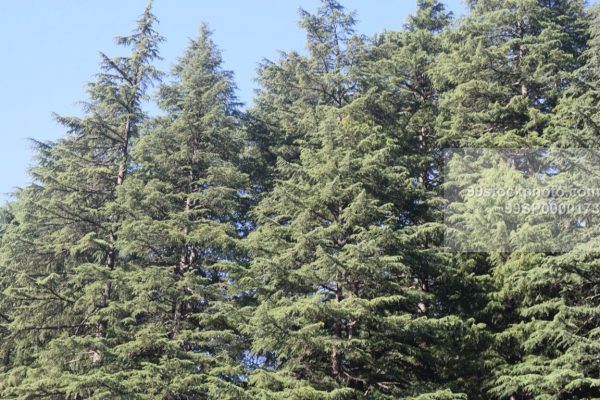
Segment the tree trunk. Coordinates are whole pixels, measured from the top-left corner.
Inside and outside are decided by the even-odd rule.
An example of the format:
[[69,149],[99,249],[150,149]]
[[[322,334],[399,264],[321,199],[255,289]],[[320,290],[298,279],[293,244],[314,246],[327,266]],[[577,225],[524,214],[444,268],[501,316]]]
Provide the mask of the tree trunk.
[[[338,350],[334,343],[331,355],[331,368],[332,376],[338,380],[340,379],[342,364],[342,354]],[[344,277],[343,276],[338,279],[335,302],[338,304],[343,300],[343,288],[340,282]],[[333,328],[333,332],[336,339],[341,340],[341,335],[342,327],[340,322],[336,321]]]
[[[124,128],[123,144],[121,151],[121,159],[118,170],[115,190],[123,184],[127,173],[129,158],[129,142],[131,138],[131,117],[127,116]],[[106,266],[110,271],[114,270],[118,256],[118,250],[115,245],[117,239],[117,235],[114,230],[115,228],[111,227],[109,237],[110,247],[106,259]],[[101,296],[100,308],[107,308],[111,294],[111,289],[112,287],[110,279],[104,283]],[[108,326],[108,321],[104,318],[99,321],[97,328],[98,336],[101,337],[106,337]],[[112,215],[108,218],[110,222],[115,222],[118,216]]]
[[[195,259],[194,249],[192,247],[190,243],[187,243],[187,237],[189,234],[189,230],[186,225],[183,230],[183,234],[186,239],[180,259],[175,271],[177,275],[182,276],[190,269]],[[176,336],[179,326],[180,321],[183,319],[186,306],[185,302],[177,299],[175,303],[173,316],[174,320],[173,337]],[[189,213],[192,207],[192,202],[189,196],[186,199],[184,211],[186,215],[186,219],[189,218]],[[188,185],[188,190],[191,194],[194,176],[192,171],[190,171]]]

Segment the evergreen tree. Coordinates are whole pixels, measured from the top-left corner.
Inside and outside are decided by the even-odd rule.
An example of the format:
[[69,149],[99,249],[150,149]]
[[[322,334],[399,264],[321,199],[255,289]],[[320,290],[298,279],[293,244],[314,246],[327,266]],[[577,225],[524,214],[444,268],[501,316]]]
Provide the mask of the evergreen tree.
[[84,118],[56,117],[69,131],[69,135],[55,143],[37,143],[38,162],[31,172],[34,183],[19,194],[15,206],[15,219],[6,230],[2,252],[3,272],[13,274],[14,279],[4,290],[3,307],[9,309],[10,333],[2,343],[5,365],[0,378],[0,398],[45,398],[66,399],[124,397],[128,391],[124,384],[116,347],[128,337],[125,318],[130,312],[120,301],[130,295],[119,282],[125,270],[125,257],[120,256],[116,245],[123,216],[117,204],[117,193],[131,169],[130,148],[145,117],[141,109],[146,89],[158,75],[151,62],[158,57],[157,45],[161,39],[153,29],[155,18],[151,13],[149,4],[132,35],[117,38],[117,43],[132,49],[129,56],[110,58],[102,54],[101,72],[89,88],[90,101],[86,104]]
[[243,366],[245,344],[238,331],[235,316],[236,298],[229,288],[236,273],[236,264],[246,262],[238,243],[245,230],[244,214],[245,192],[248,186],[247,177],[237,169],[244,150],[231,72],[222,69],[222,60],[206,26],[202,26],[199,38],[192,42],[173,70],[174,81],[160,88],[159,102],[166,115],[152,120],[132,151],[136,167],[121,193],[122,205],[128,214],[123,223],[119,244],[120,250],[131,258],[130,269],[123,278],[133,294],[126,305],[132,315],[128,330],[133,339],[118,349],[123,359],[128,359],[126,384],[137,389],[143,398],[180,399],[241,399],[245,396],[240,386],[245,373]]
[[306,56],[294,51],[282,54],[281,59],[276,62],[265,60],[260,67],[258,80],[261,85],[261,89],[254,101],[254,106],[247,115],[249,139],[254,160],[253,182],[257,191],[263,191],[270,186],[275,174],[274,170],[278,157],[292,162],[299,157],[299,145],[307,140],[306,133],[316,129],[323,117],[321,109],[330,106],[339,108],[349,103],[358,89],[357,74],[365,52],[365,38],[354,32],[355,18],[354,13],[347,13],[339,3],[333,0],[322,1],[316,15],[300,9],[300,25],[307,35]]
[[[414,231],[414,239],[409,245],[416,251],[405,251],[405,262],[411,266],[415,288],[423,292],[422,300],[418,305],[420,316],[453,316],[461,318],[465,325],[457,324],[454,329],[468,329],[471,319],[488,323],[482,310],[486,302],[485,290],[489,287],[488,279],[467,256],[445,254],[435,246],[440,246],[442,190],[441,172],[444,168],[444,154],[436,121],[440,112],[440,95],[433,83],[436,76],[436,63],[446,51],[443,39],[451,22],[452,15],[446,11],[442,3],[432,0],[417,1],[417,13],[409,18],[404,30],[382,34],[373,52],[373,61],[368,68],[368,82],[364,85],[370,92],[370,114],[390,132],[389,137],[396,145],[397,159],[402,161],[420,191],[420,201],[412,204],[399,197],[397,190],[383,182],[379,185],[380,197],[397,204],[398,209],[405,213],[411,208],[412,221],[401,220],[400,229],[409,224]],[[437,367],[432,376],[454,382],[453,389],[468,392],[472,398],[480,394],[481,384],[480,373],[483,369],[486,335],[476,335],[478,339],[439,343]],[[440,360],[454,360],[447,364]]]
[[[580,55],[586,44],[586,20],[582,1],[493,1],[481,0],[470,2],[471,13],[450,36],[452,50],[441,59],[436,70],[436,86],[444,92],[439,122],[443,133],[442,143],[449,147],[463,146],[501,148],[537,147],[550,144],[557,139],[550,129],[558,101],[574,79],[573,73],[580,64]],[[492,367],[487,375],[488,398],[511,399],[579,398],[576,391],[569,392],[565,383],[576,376],[549,361],[561,353],[558,347],[548,345],[561,336],[548,321],[559,315],[554,312],[559,272],[552,266],[555,262],[534,250],[515,253],[494,253],[477,257],[466,257],[479,264],[478,269],[491,275],[495,288],[488,288],[489,305],[484,309],[496,341],[484,361]],[[503,237],[489,235],[477,237],[483,242],[502,243]],[[480,206],[479,211],[491,215],[492,205]],[[508,175],[496,177],[496,183],[510,179]],[[516,222],[524,228],[527,221],[523,219]],[[523,167],[529,172],[535,169],[533,165]]]
[[[504,268],[500,300],[512,305],[518,316],[514,324],[499,335],[499,345],[516,347],[515,356],[507,357],[495,375],[490,391],[499,399],[588,399],[600,397],[598,331],[599,327],[598,278],[600,272],[595,251],[597,240],[594,235],[587,241],[579,244],[571,251],[552,254],[539,255],[523,266],[514,261]],[[545,132],[555,152],[564,153],[571,147],[590,148],[569,160],[579,160],[571,169],[553,173],[559,178],[561,174],[566,176],[565,186],[592,189],[599,185],[594,174],[590,174],[595,168],[597,158],[593,150],[597,141],[597,112],[598,58],[599,52],[598,11],[596,7],[592,14],[594,18],[590,25],[588,46],[579,59],[585,64],[571,73],[570,83],[552,115],[551,124]],[[597,223],[597,216],[592,213],[585,219],[591,230]],[[565,245],[560,237],[556,237],[557,246]],[[577,202],[584,203],[585,198],[576,198]],[[583,17],[580,24],[588,21]]]
[[447,46],[451,49],[439,64],[436,85],[445,91],[443,98],[443,111],[444,145],[448,147],[456,146],[489,147],[524,147],[544,144],[543,134],[558,100],[569,81],[572,72],[578,65],[578,57],[585,44],[585,27],[582,1],[566,0],[551,1],[527,0],[471,0],[470,13],[448,39]]
[[[441,135],[436,123],[440,113],[439,92],[434,86],[437,61],[448,51],[443,40],[450,25],[452,16],[438,0],[417,1],[417,13],[409,18],[404,30],[397,32],[387,32],[381,36],[374,51],[375,62],[370,66],[368,87],[373,97],[371,114],[392,133],[390,137],[397,145],[399,159],[404,159],[411,176],[422,192],[421,201],[414,204],[397,204],[400,210],[410,207],[417,218],[411,222],[415,233],[411,247],[416,251],[406,253],[405,257],[413,272],[416,288],[423,292],[423,299],[418,305],[420,316],[454,316],[462,319],[464,325],[456,324],[455,330],[468,329],[473,319],[482,322],[488,322],[482,310],[486,301],[486,290],[489,286],[487,277],[468,256],[445,254],[439,249],[431,249],[440,246],[440,232],[442,195],[441,172],[444,168],[444,153],[441,144]],[[439,337],[436,371],[431,374],[439,379],[453,382],[453,390],[468,392],[471,397],[481,396],[481,372],[484,368],[484,349],[488,339],[485,334],[478,334],[476,339],[467,337],[460,341],[441,342],[455,334],[448,333]],[[400,197],[392,190],[385,198],[395,202]],[[454,360],[447,364],[441,360]],[[380,190],[388,186],[381,184]]]
[[[276,62],[264,61],[259,70],[260,89],[253,108],[241,114],[231,71],[224,70],[222,57],[205,25],[173,68],[170,82],[158,87],[159,114],[150,118],[143,112],[148,90],[162,76],[153,66],[161,39],[154,29],[156,22],[149,4],[132,34],[116,39],[130,54],[112,59],[101,53],[101,71],[90,87],[83,117],[56,117],[69,133],[54,143],[33,142],[37,152],[30,185],[16,193],[14,201],[0,209],[0,399],[291,399],[534,400],[600,398],[598,258],[595,254],[597,216],[512,216],[498,223],[502,198],[470,199],[449,205],[442,196],[472,183],[530,188],[539,183],[579,188],[600,187],[594,172],[595,153],[571,149],[597,147],[599,132],[600,41],[599,8],[588,14],[582,0],[468,0],[469,14],[453,27],[451,15],[439,0],[417,0],[417,10],[401,31],[381,33],[370,40],[355,32],[356,18],[335,0],[323,0],[316,14],[300,10],[300,24],[307,36],[306,53],[286,52]],[[448,253],[441,240],[457,232],[442,225],[443,213],[457,211],[463,237],[475,233],[481,253]],[[444,183],[442,173],[450,154],[449,147],[478,147],[492,159],[469,157]],[[555,163],[573,153],[575,162]],[[505,153],[498,148],[526,148]]]
[[[263,366],[254,372],[250,382],[258,398],[380,398],[461,399],[466,395],[453,393],[451,367],[440,365],[447,354],[448,338],[460,333],[468,343],[478,335],[479,327],[456,316],[441,315],[426,304],[435,304],[434,295],[424,288],[443,259],[425,244],[434,239],[441,229],[430,208],[435,202],[431,187],[426,169],[434,168],[424,146],[433,146],[434,134],[417,114],[426,115],[431,112],[435,98],[427,77],[428,59],[423,60],[425,48],[415,54],[415,47],[434,45],[427,41],[447,24],[448,17],[438,4],[422,1],[419,14],[410,23],[413,30],[397,39],[402,43],[382,43],[381,52],[391,51],[393,56],[356,71],[355,93],[348,100],[321,105],[318,110],[322,118],[314,129],[304,132],[304,139],[298,142],[299,159],[278,159],[278,183],[255,210],[257,228],[250,237],[253,259],[247,284],[257,295],[260,305],[254,310],[248,332],[252,335],[254,352],[264,358]],[[413,58],[398,65],[393,62],[410,52]],[[380,76],[374,75],[383,66],[389,68]],[[324,26],[315,30],[331,32],[331,28]],[[391,83],[385,79],[386,73],[394,78]],[[396,74],[388,73],[390,67]]]

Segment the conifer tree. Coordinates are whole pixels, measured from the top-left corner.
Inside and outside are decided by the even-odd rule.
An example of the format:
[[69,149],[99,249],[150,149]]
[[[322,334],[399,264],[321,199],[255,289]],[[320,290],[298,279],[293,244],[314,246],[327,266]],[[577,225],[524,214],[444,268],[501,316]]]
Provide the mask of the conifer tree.
[[159,104],[166,114],[149,122],[146,132],[132,149],[136,168],[121,191],[122,206],[129,212],[123,223],[119,244],[120,250],[131,258],[131,268],[123,278],[134,295],[127,303],[132,319],[128,330],[134,339],[117,349],[124,359],[129,359],[127,385],[138,389],[143,398],[180,399],[198,398],[215,399],[241,399],[245,397],[240,386],[245,373],[243,366],[245,345],[237,327],[234,293],[229,288],[236,273],[236,264],[246,262],[238,242],[245,229],[244,214],[245,192],[248,186],[247,178],[238,168],[244,148],[231,73],[222,69],[222,60],[206,26],[202,26],[199,38],[193,40],[173,70],[174,81],[160,87]]
[[[598,358],[600,353],[598,333],[599,325],[598,278],[600,271],[596,254],[597,240],[593,235],[587,242],[579,243],[571,251],[540,255],[523,266],[514,261],[504,268],[500,301],[511,304],[518,314],[517,321],[499,335],[500,346],[514,346],[517,350],[515,355],[506,358],[494,375],[490,393],[501,399],[540,399],[549,398],[590,399],[600,397]],[[590,174],[596,167],[595,147],[597,142],[597,100],[599,41],[598,22],[598,8],[592,11],[593,20],[589,24],[589,40],[579,60],[585,64],[570,73],[569,84],[554,111],[550,125],[545,133],[555,152],[565,151],[559,148],[587,148],[582,159],[593,159],[581,171],[576,164],[572,170],[563,172],[567,178],[566,187],[596,188],[599,184],[594,173]],[[590,227],[596,224],[597,216],[592,213],[587,220]],[[584,25],[588,18],[582,18],[579,23]],[[557,246],[565,245],[556,237]],[[586,202],[582,197],[575,201]]]
[[321,6],[314,15],[301,8],[300,13],[300,25],[307,35],[306,56],[294,51],[283,53],[280,60],[274,61],[265,60],[260,67],[258,80],[262,88],[254,100],[254,105],[247,116],[249,138],[254,159],[254,182],[256,190],[261,191],[270,186],[277,158],[282,158],[291,161],[298,158],[300,144],[307,140],[305,133],[315,129],[323,117],[320,111],[324,106],[341,107],[349,103],[358,89],[357,74],[365,52],[365,38],[354,32],[355,18],[354,13],[347,13],[341,5],[334,0],[321,1]]
[[[419,124],[418,117],[410,123],[396,120],[396,114],[427,113],[434,96],[412,100],[419,89],[427,90],[427,60],[413,67],[410,61],[398,66],[391,59],[357,70],[353,96],[346,101],[322,105],[316,110],[324,117],[298,143],[299,159],[286,160],[282,156],[277,163],[278,180],[273,189],[255,210],[257,228],[250,237],[253,258],[248,281],[260,302],[249,322],[254,352],[264,358],[264,364],[251,377],[252,390],[261,398],[380,398],[461,399],[465,394],[454,393],[442,366],[436,370],[445,354],[444,338],[460,333],[468,341],[478,335],[478,327],[455,316],[438,316],[435,310],[427,310],[425,303],[435,303],[432,294],[424,291],[421,284],[430,277],[417,275],[424,263],[440,263],[441,257],[422,245],[441,231],[429,214],[432,199],[425,182],[416,184],[424,166],[433,167],[422,159],[427,154],[418,135],[431,126]],[[420,13],[413,21],[414,32],[403,37],[397,52],[407,54],[420,45],[429,45],[417,38],[442,29],[448,19],[439,5],[440,20],[431,27],[424,22],[432,4],[422,1]],[[401,74],[392,84],[373,75],[383,65]],[[423,79],[420,83],[412,81],[414,73]],[[332,28],[322,27],[315,30],[331,32]],[[420,85],[411,91],[410,84]],[[423,56],[424,50],[411,61]]]
[[516,252],[448,253],[443,245],[442,210],[450,210],[441,193],[473,180],[514,186],[530,184],[532,170],[546,183],[595,188],[594,152],[549,170],[529,161],[497,167],[475,159],[445,183],[441,175],[451,147],[491,148],[499,162],[503,155],[493,149],[544,146],[543,154],[575,147],[597,148],[599,133],[600,35],[598,7],[588,15],[583,0],[468,0],[469,14],[452,27],[452,16],[439,0],[417,0],[417,10],[402,30],[367,38],[355,32],[356,17],[335,0],[323,0],[316,13],[300,10],[300,24],[307,36],[306,53],[286,52],[276,62],[264,61],[259,70],[260,89],[252,109],[243,114],[235,95],[235,83],[204,24],[158,91],[159,114],[150,118],[143,111],[149,89],[162,77],[152,64],[159,58],[156,22],[149,4],[132,34],[117,39],[130,53],[113,59],[101,53],[101,71],[90,85],[82,117],[55,117],[68,133],[54,143],[34,142],[36,155],[31,184],[15,194],[14,201],[0,209],[0,399],[212,399],[531,400],[600,398],[598,260],[594,213],[582,220],[562,219],[590,236],[566,252],[568,234],[553,236],[542,230],[549,217],[517,217],[494,226],[499,199],[460,204],[467,212],[460,222],[474,224],[482,247],[504,241],[509,224],[514,228],[512,243],[532,240],[554,250],[542,252],[535,245]]
[[125,258],[119,254],[116,244],[123,215],[117,203],[117,194],[131,168],[130,155],[131,146],[145,117],[141,109],[147,87],[159,76],[151,63],[158,57],[157,46],[161,39],[154,30],[155,18],[151,13],[149,4],[132,35],[117,38],[117,43],[131,49],[131,55],[114,58],[101,54],[101,71],[89,86],[90,101],[85,105],[83,118],[56,117],[68,130],[70,135],[54,143],[37,143],[38,160],[31,172],[34,183],[19,193],[15,207],[15,219],[6,230],[2,252],[3,270],[14,275],[14,280],[4,290],[4,306],[10,307],[10,333],[2,345],[6,363],[0,379],[0,398],[45,398],[66,399],[124,397],[129,389],[124,387],[115,348],[128,336],[125,317],[130,313],[121,301],[130,294],[119,283],[119,277],[125,270]]
[[[493,1],[470,1],[470,13],[449,37],[451,50],[437,65],[436,86],[445,92],[441,104],[440,126],[443,133],[442,143],[448,147],[481,147],[502,148],[536,147],[550,145],[557,139],[550,128],[557,103],[574,78],[573,73],[580,64],[580,55],[586,43],[586,21],[582,1]],[[556,347],[548,347],[551,336],[544,332],[544,320],[552,319],[556,314],[552,310],[556,304],[549,300],[556,295],[557,272],[546,255],[534,252],[513,253],[496,253],[481,257],[466,257],[479,265],[478,269],[490,275],[495,288],[488,288],[489,305],[485,308],[490,329],[494,334],[494,343],[484,362],[492,367],[487,375],[486,389],[488,398],[513,400],[520,399],[570,398],[564,382],[575,376],[559,368],[553,369],[550,361],[556,354]],[[478,237],[478,240],[501,243],[501,237]]]
[[[370,92],[372,108],[370,112],[382,126],[386,126],[390,133],[390,139],[395,141],[398,160],[403,160],[414,182],[421,191],[418,204],[397,204],[400,211],[410,207],[416,220],[409,222],[414,230],[414,239],[410,247],[416,250],[405,256],[411,266],[416,288],[423,292],[422,300],[418,305],[420,316],[452,316],[461,318],[465,326],[457,324],[456,329],[466,329],[474,321],[487,324],[487,316],[482,311],[487,301],[486,290],[489,286],[489,279],[469,257],[444,253],[441,249],[441,219],[440,206],[443,202],[441,171],[445,168],[442,135],[436,123],[440,113],[440,93],[434,85],[438,60],[446,55],[447,50],[444,40],[453,17],[441,2],[433,0],[417,1],[417,13],[409,17],[408,22],[402,31],[384,33],[379,39],[374,51],[374,61],[367,69],[369,79],[365,86]],[[455,383],[455,390],[468,392],[471,397],[482,396],[480,373],[484,368],[484,350],[489,339],[483,332],[474,340],[469,338],[440,346],[439,359],[454,359],[447,365],[440,361],[435,376],[444,376]],[[385,198],[393,202],[401,199],[393,187]],[[387,188],[387,184],[381,184],[379,190]],[[445,350],[451,355],[441,356]]]
[[470,13],[448,39],[446,44],[451,50],[439,64],[436,85],[445,91],[443,98],[443,111],[444,145],[448,147],[463,145],[475,147],[524,147],[544,144],[543,133],[549,122],[549,117],[568,82],[572,71],[578,66],[578,57],[585,43],[585,27],[582,1],[562,0],[549,2],[534,0],[517,1],[509,0],[471,0]]

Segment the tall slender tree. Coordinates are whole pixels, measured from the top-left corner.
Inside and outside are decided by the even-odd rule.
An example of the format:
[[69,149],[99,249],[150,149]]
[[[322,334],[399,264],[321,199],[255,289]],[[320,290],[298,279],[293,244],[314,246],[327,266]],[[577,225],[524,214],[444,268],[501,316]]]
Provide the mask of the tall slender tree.
[[[486,292],[489,287],[489,276],[468,256],[445,253],[441,247],[443,190],[442,185],[442,173],[444,166],[443,132],[437,124],[440,113],[440,91],[435,87],[440,59],[448,56],[446,39],[452,20],[452,15],[441,2],[434,0],[419,0],[415,14],[410,16],[402,31],[386,32],[379,37],[372,52],[372,59],[366,68],[368,80],[362,85],[368,92],[370,116],[388,131],[388,140],[396,145],[388,148],[396,152],[395,160],[407,169],[419,194],[418,201],[412,203],[398,194],[398,189],[383,182],[378,185],[379,197],[395,204],[398,212],[411,217],[398,219],[398,229],[411,230],[413,238],[403,249],[405,263],[410,266],[415,289],[421,292],[421,299],[417,305],[418,315],[429,317],[449,316],[462,320],[453,327],[458,331],[471,329],[473,321],[480,323],[478,330],[489,322],[486,313],[482,312],[487,301]],[[467,392],[472,398],[485,397],[481,390],[481,371],[485,369],[485,349],[490,340],[483,331],[457,342],[444,342],[444,335],[439,337],[436,371],[431,375],[454,383],[453,390]],[[441,360],[454,360],[447,364]],[[445,332],[449,337],[455,334]]]
[[131,258],[131,270],[122,278],[134,294],[127,303],[132,315],[129,331],[133,339],[118,349],[122,359],[129,359],[127,385],[135,388],[143,398],[183,399],[195,398],[226,399],[244,399],[241,386],[246,373],[243,368],[245,344],[238,330],[235,314],[236,300],[230,287],[237,272],[237,264],[247,262],[238,240],[245,234],[246,224],[244,218],[248,179],[238,168],[244,152],[245,143],[241,131],[231,72],[223,70],[220,52],[212,41],[207,26],[202,26],[199,37],[192,42],[173,70],[174,81],[160,87],[159,104],[166,114],[149,122],[146,132],[133,148],[133,157],[136,167],[121,193],[122,206],[129,212],[123,223],[118,248]]
[[19,194],[13,223],[8,227],[2,257],[4,269],[15,274],[14,280],[5,291],[6,301],[10,306],[10,335],[2,344],[8,354],[6,367],[1,377],[0,396],[7,398],[101,398],[123,396],[124,388],[114,361],[116,345],[127,337],[122,320],[129,313],[119,301],[127,294],[118,283],[118,276],[123,273],[124,257],[120,257],[116,244],[123,216],[117,202],[118,192],[131,168],[130,149],[144,119],[142,108],[146,89],[159,75],[151,64],[158,56],[157,44],[162,40],[154,30],[155,19],[148,5],[132,35],[117,38],[117,43],[131,49],[131,55],[114,58],[101,54],[101,71],[88,89],[90,100],[85,106],[83,118],[56,117],[68,129],[69,135],[55,143],[37,143],[38,162],[31,172],[34,183]]

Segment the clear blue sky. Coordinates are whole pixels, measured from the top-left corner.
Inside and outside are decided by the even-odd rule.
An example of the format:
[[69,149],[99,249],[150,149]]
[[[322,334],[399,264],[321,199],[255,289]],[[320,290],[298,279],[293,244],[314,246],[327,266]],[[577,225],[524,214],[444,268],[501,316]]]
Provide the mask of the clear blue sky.
[[[77,102],[86,99],[85,86],[98,70],[98,51],[113,55],[117,51],[112,38],[130,32],[146,4],[146,0],[114,0],[92,1],[70,0],[4,0],[0,9],[0,52],[2,59],[0,68],[0,203],[6,200],[15,187],[26,185],[28,181],[27,170],[31,163],[31,150],[27,137],[42,140],[53,140],[65,133],[52,119],[52,112],[64,115],[80,115],[80,108]],[[166,71],[182,52],[191,38],[195,37],[201,22],[206,21],[214,32],[214,39],[222,50],[226,68],[234,71],[240,99],[247,104],[251,103],[256,84],[255,80],[257,64],[264,58],[277,59],[279,50],[304,50],[304,36],[297,23],[299,7],[315,11],[319,0],[154,0],[154,12],[160,20],[158,30],[166,39],[160,51],[165,60],[158,66]],[[416,0],[341,0],[347,8],[358,12],[358,32],[370,35],[386,30],[399,29],[415,9]],[[457,15],[465,11],[461,0],[448,0],[447,4]]]

